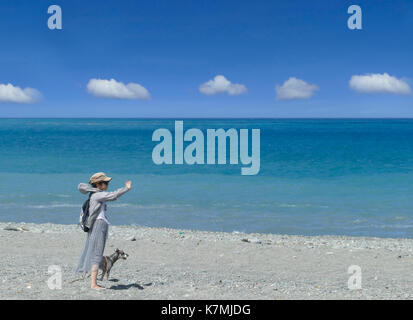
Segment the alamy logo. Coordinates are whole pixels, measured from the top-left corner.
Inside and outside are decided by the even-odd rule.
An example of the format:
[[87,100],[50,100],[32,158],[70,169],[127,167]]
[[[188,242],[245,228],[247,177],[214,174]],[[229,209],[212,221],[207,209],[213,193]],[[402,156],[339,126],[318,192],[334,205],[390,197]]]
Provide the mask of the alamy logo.
[[347,24],[349,29],[352,30],[361,30],[362,28],[362,10],[360,6],[356,5],[351,5],[348,9],[348,14],[352,14],[348,19]]
[[48,28],[51,30],[57,29],[60,30],[62,29],[62,10],[60,6],[56,5],[52,5],[48,7],[48,14],[52,14],[49,18],[47,22]]
[[352,265],[348,267],[347,273],[351,275],[348,280],[348,286],[349,290],[358,290],[362,289],[362,274],[361,267],[357,265]]
[[[205,157],[205,139],[204,134],[200,129],[192,128],[184,132],[183,125],[183,121],[175,121],[175,126],[174,139],[170,130],[163,128],[158,129],[153,132],[152,141],[161,141],[154,148],[152,154],[153,162],[158,165],[165,164],[176,164],[180,165],[184,163],[191,165],[196,164],[216,164],[216,154],[217,156],[217,164],[227,164],[227,142],[229,137],[229,163],[231,165],[240,163],[248,167],[241,167],[241,175],[255,175],[259,173],[260,167],[260,129],[251,129],[251,155],[249,155],[249,129],[240,129],[239,132],[233,128],[227,130],[221,129],[206,129],[206,160]],[[184,142],[192,142],[184,148]],[[173,159],[173,148],[175,157]]]
[[58,289],[58,290],[62,289],[62,270],[60,266],[56,265],[52,265],[48,267],[48,273],[52,275],[47,279],[47,284],[49,288],[49,289],[54,290]]

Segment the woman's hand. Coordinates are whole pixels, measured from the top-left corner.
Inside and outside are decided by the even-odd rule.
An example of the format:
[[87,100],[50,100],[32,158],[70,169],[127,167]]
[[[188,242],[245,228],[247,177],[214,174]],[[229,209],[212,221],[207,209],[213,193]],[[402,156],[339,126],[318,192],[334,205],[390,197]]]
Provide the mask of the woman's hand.
[[130,181],[126,181],[125,184],[125,186],[127,189],[131,189],[132,182]]

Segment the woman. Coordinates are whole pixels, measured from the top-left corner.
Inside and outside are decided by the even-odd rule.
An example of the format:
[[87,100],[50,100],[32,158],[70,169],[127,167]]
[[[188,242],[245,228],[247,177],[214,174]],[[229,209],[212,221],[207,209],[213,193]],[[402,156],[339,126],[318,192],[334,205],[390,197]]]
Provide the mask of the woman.
[[131,181],[127,181],[124,187],[112,192],[106,192],[109,182],[112,178],[107,176],[102,172],[97,172],[90,179],[89,184],[84,183],[80,183],[78,187],[79,191],[84,194],[90,193],[89,216],[85,224],[89,229],[83,251],[77,266],[76,272],[83,272],[85,275],[89,270],[91,274],[91,289],[105,289],[97,284],[97,276],[100,263],[102,259],[105,246],[108,234],[109,223],[106,216],[106,201],[113,201],[131,189]]

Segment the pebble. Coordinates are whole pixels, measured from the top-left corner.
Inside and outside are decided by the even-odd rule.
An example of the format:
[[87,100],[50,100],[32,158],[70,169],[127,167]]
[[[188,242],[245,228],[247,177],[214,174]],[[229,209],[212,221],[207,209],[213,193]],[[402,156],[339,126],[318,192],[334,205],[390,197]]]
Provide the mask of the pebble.
[[29,231],[29,230],[23,227],[5,227],[4,230],[11,231]]
[[243,243],[244,242],[252,243],[259,244],[262,242],[257,238],[249,238],[245,239],[242,239]]

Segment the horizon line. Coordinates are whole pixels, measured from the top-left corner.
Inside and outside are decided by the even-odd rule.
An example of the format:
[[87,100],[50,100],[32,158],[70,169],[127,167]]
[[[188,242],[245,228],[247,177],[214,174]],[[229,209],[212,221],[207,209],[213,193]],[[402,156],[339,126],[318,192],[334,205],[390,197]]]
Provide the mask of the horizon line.
[[350,119],[376,119],[381,120],[390,119],[401,119],[412,120],[413,116],[411,117],[0,117],[0,121],[2,119],[6,120],[9,119],[123,119],[158,119],[170,120],[189,119],[195,119],[200,120],[204,119],[206,120],[221,119],[236,120],[249,119],[253,120],[255,119],[260,120],[283,119],[303,119],[301,120],[310,119],[322,119],[326,120],[331,119],[331,120]]

